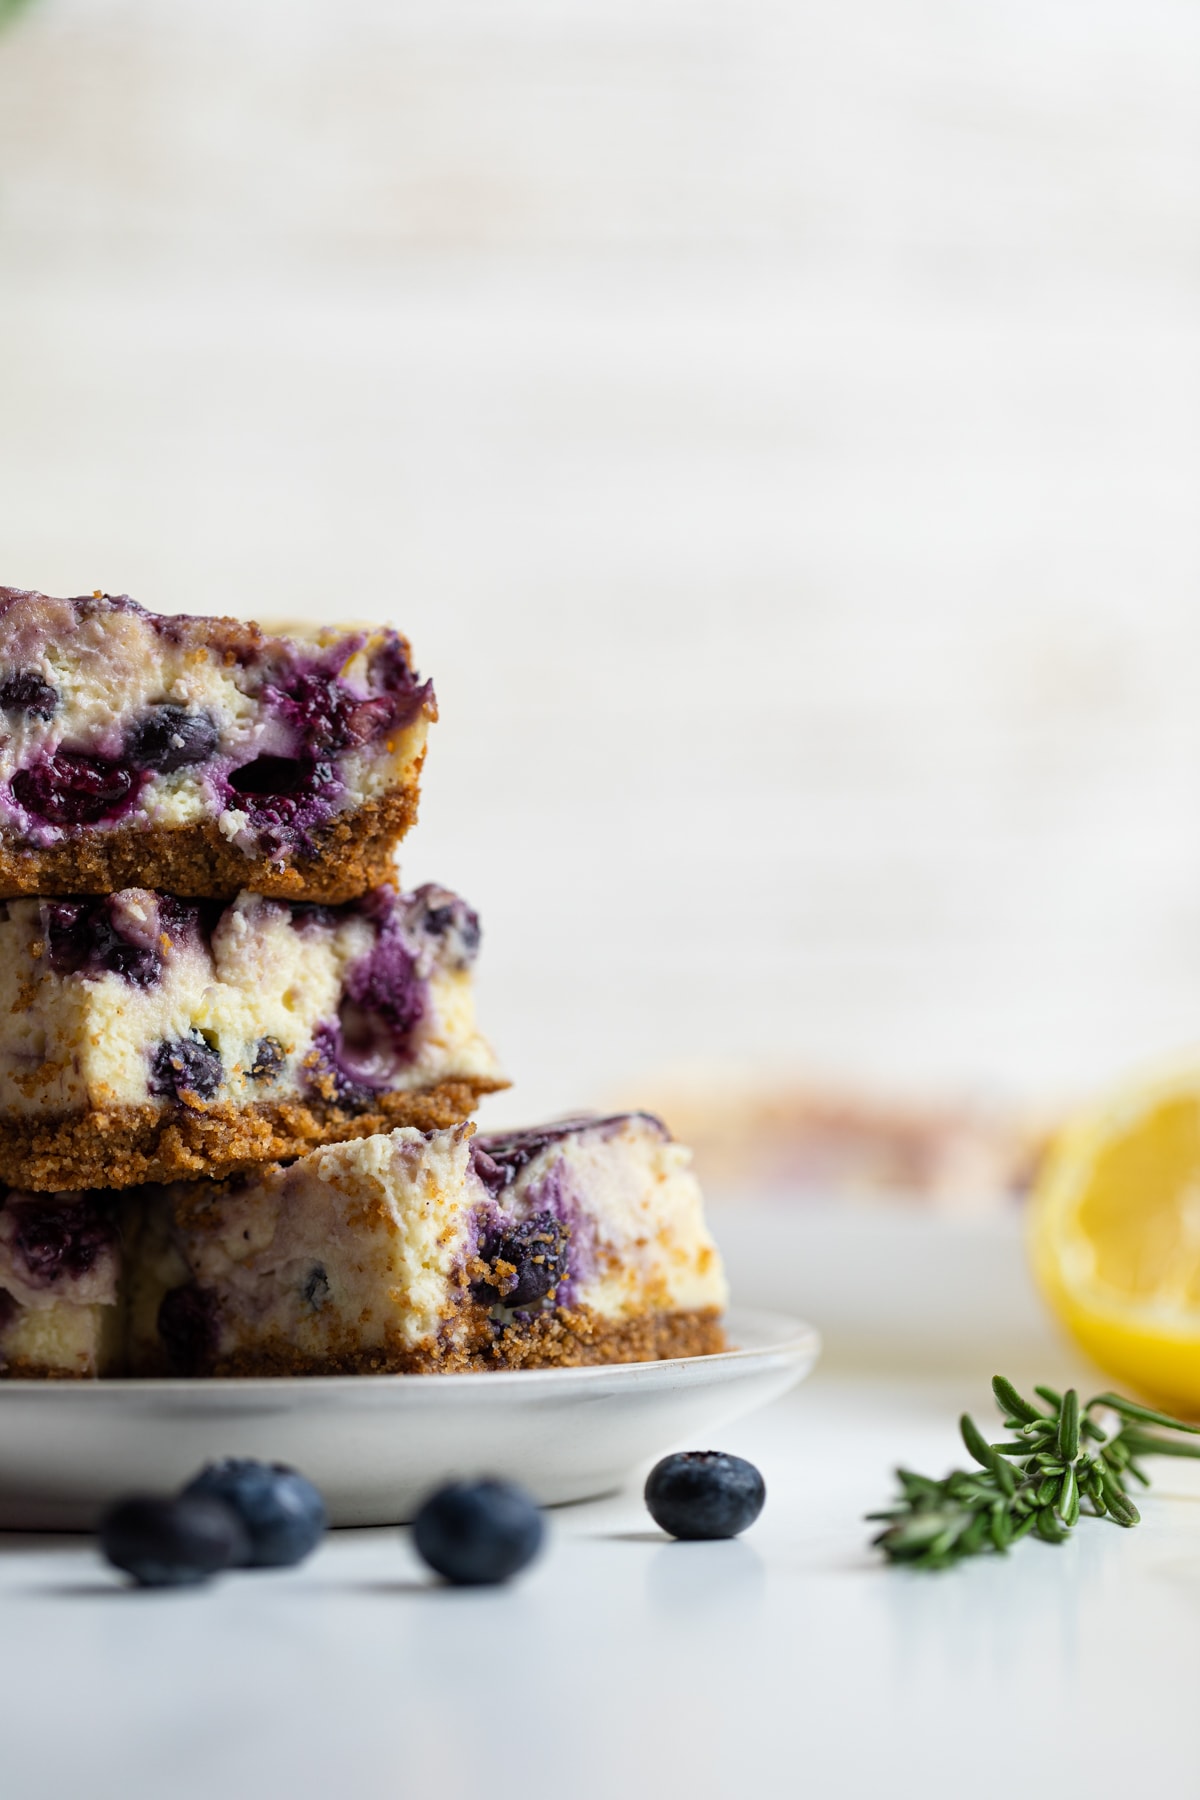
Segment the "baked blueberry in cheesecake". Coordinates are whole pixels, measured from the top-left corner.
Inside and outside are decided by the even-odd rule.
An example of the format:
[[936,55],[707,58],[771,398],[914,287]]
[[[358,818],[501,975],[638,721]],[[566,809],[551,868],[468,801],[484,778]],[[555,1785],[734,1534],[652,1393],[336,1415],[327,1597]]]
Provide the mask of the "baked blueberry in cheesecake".
[[122,1312],[120,1304],[121,1243],[112,1196],[70,1193],[49,1196],[9,1191],[0,1198],[0,1376],[81,1378],[119,1371],[122,1354]]
[[719,1350],[726,1287],[718,1252],[708,1232],[689,1154],[654,1118],[636,1115],[564,1122],[535,1132],[472,1139],[469,1124],[424,1134],[410,1127],[312,1152],[293,1164],[226,1181],[178,1183],[134,1196],[130,1207],[130,1369],[136,1374],[241,1375],[462,1371],[646,1360]]
[[0,896],[110,892],[135,883],[193,897],[231,898],[240,890],[332,903],[346,901],[389,878],[395,845],[415,818],[427,727],[437,712],[432,687],[414,672],[407,642],[393,630],[335,627],[277,635],[231,619],[155,615],[127,598],[99,594],[68,600],[0,587]]
[[221,1176],[244,1165],[296,1156],[315,1145],[374,1133],[401,1124],[440,1127],[467,1117],[481,1095],[506,1084],[475,1022],[472,969],[481,937],[475,912],[446,889],[426,886],[406,895],[384,886],[339,909],[242,894],[226,907],[133,887],[108,896],[0,902],[0,1180],[33,1190],[118,1187],[200,1173]]

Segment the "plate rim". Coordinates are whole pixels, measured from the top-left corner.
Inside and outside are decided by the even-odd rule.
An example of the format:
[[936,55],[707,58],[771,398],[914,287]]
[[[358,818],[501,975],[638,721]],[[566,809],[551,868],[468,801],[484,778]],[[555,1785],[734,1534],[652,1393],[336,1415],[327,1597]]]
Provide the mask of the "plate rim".
[[347,1375],[215,1377],[103,1377],[96,1379],[0,1379],[0,1400],[40,1397],[53,1407],[89,1396],[135,1395],[185,1400],[244,1399],[293,1396],[303,1393],[324,1396],[376,1393],[474,1391],[484,1379],[488,1392],[497,1389],[527,1391],[536,1387],[586,1385],[615,1378],[629,1380],[648,1371],[727,1369],[777,1360],[817,1362],[822,1350],[821,1332],[810,1322],[768,1309],[733,1307],[724,1316],[731,1331],[740,1323],[779,1332],[777,1341],[682,1357],[559,1368],[477,1370],[440,1373],[391,1373]]

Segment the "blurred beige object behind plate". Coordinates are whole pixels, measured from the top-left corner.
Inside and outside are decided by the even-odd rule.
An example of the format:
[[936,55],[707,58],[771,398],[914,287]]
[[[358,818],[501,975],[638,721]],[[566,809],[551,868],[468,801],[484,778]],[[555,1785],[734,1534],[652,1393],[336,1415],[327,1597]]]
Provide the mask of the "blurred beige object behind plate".
[[1028,1109],[947,1096],[908,1101],[867,1090],[822,1088],[797,1081],[765,1082],[749,1087],[735,1075],[664,1079],[640,1104],[649,1105],[695,1153],[697,1172],[707,1193],[797,1199],[878,1198],[961,1215],[1004,1212],[1028,1188],[1051,1135],[1050,1119]]
[[0,1382],[0,1529],[90,1530],[109,1501],[132,1490],[168,1492],[217,1456],[248,1456],[288,1463],[302,1470],[323,1491],[334,1526],[400,1524],[436,1484],[457,1476],[487,1473],[520,1481],[543,1505],[579,1500],[615,1491],[639,1465],[674,1447],[709,1447],[699,1440],[781,1395],[811,1371],[821,1344],[814,1328],[778,1314],[734,1311],[728,1321],[732,1352],[652,1363],[462,1375],[64,1383]]

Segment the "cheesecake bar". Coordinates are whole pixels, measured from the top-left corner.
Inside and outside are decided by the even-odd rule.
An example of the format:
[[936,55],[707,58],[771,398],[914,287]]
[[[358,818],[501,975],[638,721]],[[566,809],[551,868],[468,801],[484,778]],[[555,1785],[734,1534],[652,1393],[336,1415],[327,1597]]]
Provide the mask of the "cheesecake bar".
[[447,889],[427,885],[406,895],[384,886],[339,909],[241,894],[227,907],[133,887],[108,896],[0,902],[0,1178],[14,1187],[45,1191],[118,1187],[200,1173],[219,1176],[250,1164],[294,1157],[317,1145],[376,1133],[398,1125],[445,1126],[467,1117],[481,1095],[506,1084],[476,1025],[471,971],[481,938],[476,913]]
[[334,627],[276,635],[233,619],[155,615],[127,598],[99,594],[67,600],[0,587],[0,897],[112,892],[130,885],[160,888],[181,896],[229,899],[241,890],[327,903],[349,900],[389,878],[396,844],[415,818],[427,727],[437,713],[432,687],[414,672],[407,641],[392,629]]
[[77,1378],[119,1372],[123,1355],[123,1311],[120,1292],[121,1241],[112,1197],[76,1193],[51,1196],[13,1192],[0,1197],[0,1377]]
[[226,1181],[177,1183],[132,1197],[129,1205],[129,1367],[134,1374],[245,1375],[474,1371],[652,1360],[721,1350],[726,1284],[687,1152],[655,1118],[633,1115],[567,1121],[535,1131],[472,1138],[470,1124],[425,1134],[411,1127],[312,1152],[293,1164]]

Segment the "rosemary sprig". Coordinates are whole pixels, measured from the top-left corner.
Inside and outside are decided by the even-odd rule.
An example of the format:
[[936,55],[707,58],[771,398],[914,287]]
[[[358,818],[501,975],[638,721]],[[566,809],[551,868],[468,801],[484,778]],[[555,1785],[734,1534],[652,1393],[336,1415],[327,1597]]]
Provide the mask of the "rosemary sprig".
[[[1077,1391],[1035,1387],[1041,1406],[1024,1398],[1006,1378],[996,1376],[991,1386],[1009,1438],[989,1443],[968,1414],[959,1420],[963,1441],[976,1467],[935,1480],[902,1468],[896,1471],[900,1492],[896,1505],[867,1517],[885,1525],[872,1542],[891,1560],[922,1568],[943,1569],[969,1555],[1005,1551],[1031,1531],[1047,1542],[1062,1543],[1085,1511],[1130,1528],[1141,1517],[1129,1493],[1130,1480],[1150,1485],[1141,1460],[1151,1454],[1200,1458],[1200,1446],[1147,1429],[1148,1425],[1200,1437],[1200,1429],[1112,1393],[1099,1394],[1081,1407]],[[1117,1430],[1109,1432],[1093,1415],[1107,1411],[1118,1415]]]
[[4,26],[10,18],[15,16],[27,4],[29,0],[0,0],[0,29]]

